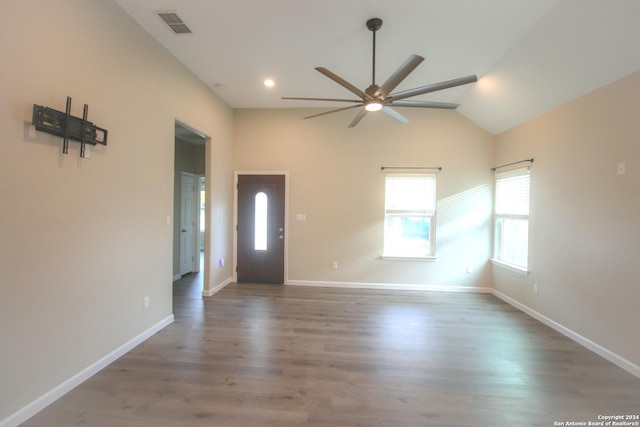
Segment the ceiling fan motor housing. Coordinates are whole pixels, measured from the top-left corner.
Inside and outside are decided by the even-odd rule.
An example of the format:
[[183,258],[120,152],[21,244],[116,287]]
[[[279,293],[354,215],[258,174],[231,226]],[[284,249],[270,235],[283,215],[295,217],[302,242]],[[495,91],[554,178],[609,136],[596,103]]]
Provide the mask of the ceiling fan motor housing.
[[377,98],[376,94],[379,89],[379,86],[375,84],[371,84],[366,90],[365,88],[365,93],[371,96],[372,97]]

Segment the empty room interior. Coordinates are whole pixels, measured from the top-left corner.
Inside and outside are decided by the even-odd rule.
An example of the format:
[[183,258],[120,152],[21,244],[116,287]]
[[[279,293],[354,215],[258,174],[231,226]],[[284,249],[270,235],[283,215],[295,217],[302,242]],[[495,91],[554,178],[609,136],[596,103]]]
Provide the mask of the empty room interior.
[[0,426],[291,426],[640,425],[640,49],[640,2],[585,0],[352,0],[197,1],[193,0],[14,0],[4,3],[0,26]]

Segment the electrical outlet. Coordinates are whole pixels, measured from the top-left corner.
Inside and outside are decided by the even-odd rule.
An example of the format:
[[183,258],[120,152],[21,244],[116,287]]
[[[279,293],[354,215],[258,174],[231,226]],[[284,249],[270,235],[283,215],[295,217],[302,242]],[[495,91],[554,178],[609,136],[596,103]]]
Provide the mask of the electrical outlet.
[[538,293],[538,285],[539,284],[535,283],[533,285],[533,291],[534,293]]
[[624,175],[626,172],[626,165],[624,162],[620,162],[619,164],[618,162],[618,175]]
[[146,295],[143,299],[143,305],[144,309],[148,309],[150,305],[150,298],[147,296]]
[[332,268],[334,269],[338,269],[338,262],[336,261],[335,260],[332,264]]
[[472,267],[469,263],[466,267],[466,273],[469,274],[472,272]]

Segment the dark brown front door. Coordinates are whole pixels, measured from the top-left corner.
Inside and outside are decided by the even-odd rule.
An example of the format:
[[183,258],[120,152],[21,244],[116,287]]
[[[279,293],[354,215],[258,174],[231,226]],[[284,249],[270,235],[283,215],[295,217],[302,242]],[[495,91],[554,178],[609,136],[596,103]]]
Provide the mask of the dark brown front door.
[[238,175],[238,184],[237,267],[237,282],[275,283],[280,284],[284,282],[284,241],[285,175]]

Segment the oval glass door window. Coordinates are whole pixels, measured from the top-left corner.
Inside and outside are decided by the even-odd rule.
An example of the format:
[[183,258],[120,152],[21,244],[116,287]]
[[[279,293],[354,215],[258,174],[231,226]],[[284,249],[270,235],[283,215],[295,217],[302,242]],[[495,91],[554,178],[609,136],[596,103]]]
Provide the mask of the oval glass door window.
[[268,200],[267,195],[263,192],[258,192],[255,197],[255,217],[254,240],[254,249],[266,251],[267,249],[267,211]]

